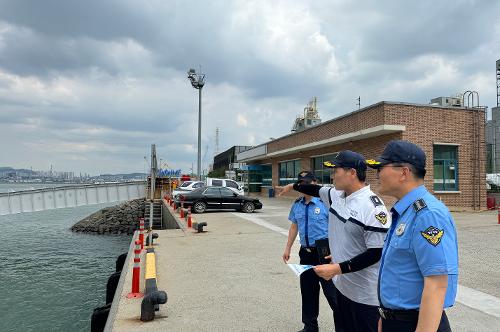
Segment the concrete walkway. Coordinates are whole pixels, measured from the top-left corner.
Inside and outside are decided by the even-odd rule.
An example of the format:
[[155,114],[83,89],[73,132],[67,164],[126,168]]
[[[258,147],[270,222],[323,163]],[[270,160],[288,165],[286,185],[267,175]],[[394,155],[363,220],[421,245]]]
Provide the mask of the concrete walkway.
[[[167,291],[169,298],[167,304],[161,306],[154,322],[140,323],[140,300],[129,300],[124,298],[130,289],[130,279],[126,280],[113,326],[113,331],[136,331],[138,327],[153,331],[296,331],[302,328],[301,320],[299,280],[281,259],[286,240],[285,234],[289,226],[287,219],[290,199],[263,199],[264,209],[251,214],[228,212],[210,212],[195,216],[197,220],[208,222],[207,232],[198,235],[189,230],[171,230],[157,231],[160,237],[156,245],[158,274],[158,289]],[[491,311],[484,304],[497,304],[500,269],[498,254],[500,250],[500,225],[496,225],[496,215],[492,213],[455,213],[460,241],[460,283],[469,291],[481,291],[473,294],[477,300],[470,302],[469,292],[462,292],[461,301],[447,311],[454,331],[500,331],[500,319],[495,310]],[[325,299],[321,296],[319,324],[321,331],[333,331],[333,319]],[[292,252],[291,262],[298,263],[297,242]],[[481,257],[487,261],[481,264]]]

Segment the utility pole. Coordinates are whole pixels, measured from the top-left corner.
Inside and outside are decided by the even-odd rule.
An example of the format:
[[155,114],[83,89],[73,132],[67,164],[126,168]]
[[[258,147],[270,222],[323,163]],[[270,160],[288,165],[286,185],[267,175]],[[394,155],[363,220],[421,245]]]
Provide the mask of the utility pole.
[[361,106],[360,100],[360,96],[358,96],[357,101],[358,111],[360,108],[360,104]]

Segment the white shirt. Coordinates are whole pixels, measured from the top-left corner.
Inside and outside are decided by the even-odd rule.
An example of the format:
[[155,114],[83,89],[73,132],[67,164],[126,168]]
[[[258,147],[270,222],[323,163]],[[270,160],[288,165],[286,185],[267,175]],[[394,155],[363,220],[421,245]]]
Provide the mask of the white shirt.
[[[329,208],[329,244],[332,256],[332,262],[340,263],[351,259],[371,248],[382,248],[386,235],[391,223],[391,217],[381,199],[373,193],[368,185],[346,197],[344,191],[337,190],[333,187],[322,187],[319,192],[321,199]],[[339,275],[333,281],[337,289],[345,296],[355,302],[370,305],[378,306],[377,286],[379,266],[378,262],[362,270]]]

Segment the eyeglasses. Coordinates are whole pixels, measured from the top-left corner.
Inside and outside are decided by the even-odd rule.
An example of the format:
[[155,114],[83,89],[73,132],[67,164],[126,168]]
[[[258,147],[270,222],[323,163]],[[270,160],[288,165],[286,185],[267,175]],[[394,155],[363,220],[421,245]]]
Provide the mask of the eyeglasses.
[[378,168],[377,169],[377,174],[380,173],[383,168],[388,167],[399,168],[404,167],[406,166],[400,165],[392,165],[386,164],[388,165],[384,165]]

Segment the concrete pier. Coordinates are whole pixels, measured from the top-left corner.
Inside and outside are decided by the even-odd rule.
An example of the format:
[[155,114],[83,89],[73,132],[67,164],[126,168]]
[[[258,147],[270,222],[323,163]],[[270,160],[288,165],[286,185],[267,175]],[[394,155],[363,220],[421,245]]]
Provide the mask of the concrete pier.
[[[157,260],[158,289],[168,292],[168,303],[160,306],[154,321],[144,323],[139,320],[141,299],[125,299],[131,288],[131,263],[113,304],[114,310],[108,320],[107,331],[136,331],[140,328],[150,331],[296,331],[302,329],[299,279],[283,262],[281,257],[286,243],[286,235],[289,224],[287,217],[291,200],[263,198],[264,207],[262,211],[249,214],[233,212],[209,212],[199,215],[193,215],[199,222],[204,221],[208,222],[207,232],[200,234],[188,229],[164,230],[154,231],[160,235],[155,245]],[[500,327],[500,309],[495,309],[495,304],[500,304],[498,289],[495,285],[500,267],[496,254],[500,248],[500,243],[496,240],[500,234],[500,226],[496,222],[496,215],[492,212],[455,214],[460,241],[460,287],[456,305],[447,311],[453,329],[459,331],[492,331],[492,327]],[[320,295],[319,327],[321,331],[334,331],[332,314],[324,297]],[[291,263],[298,263],[298,247],[296,243],[292,251]],[[481,252],[488,267],[483,267],[477,259],[476,252]]]

